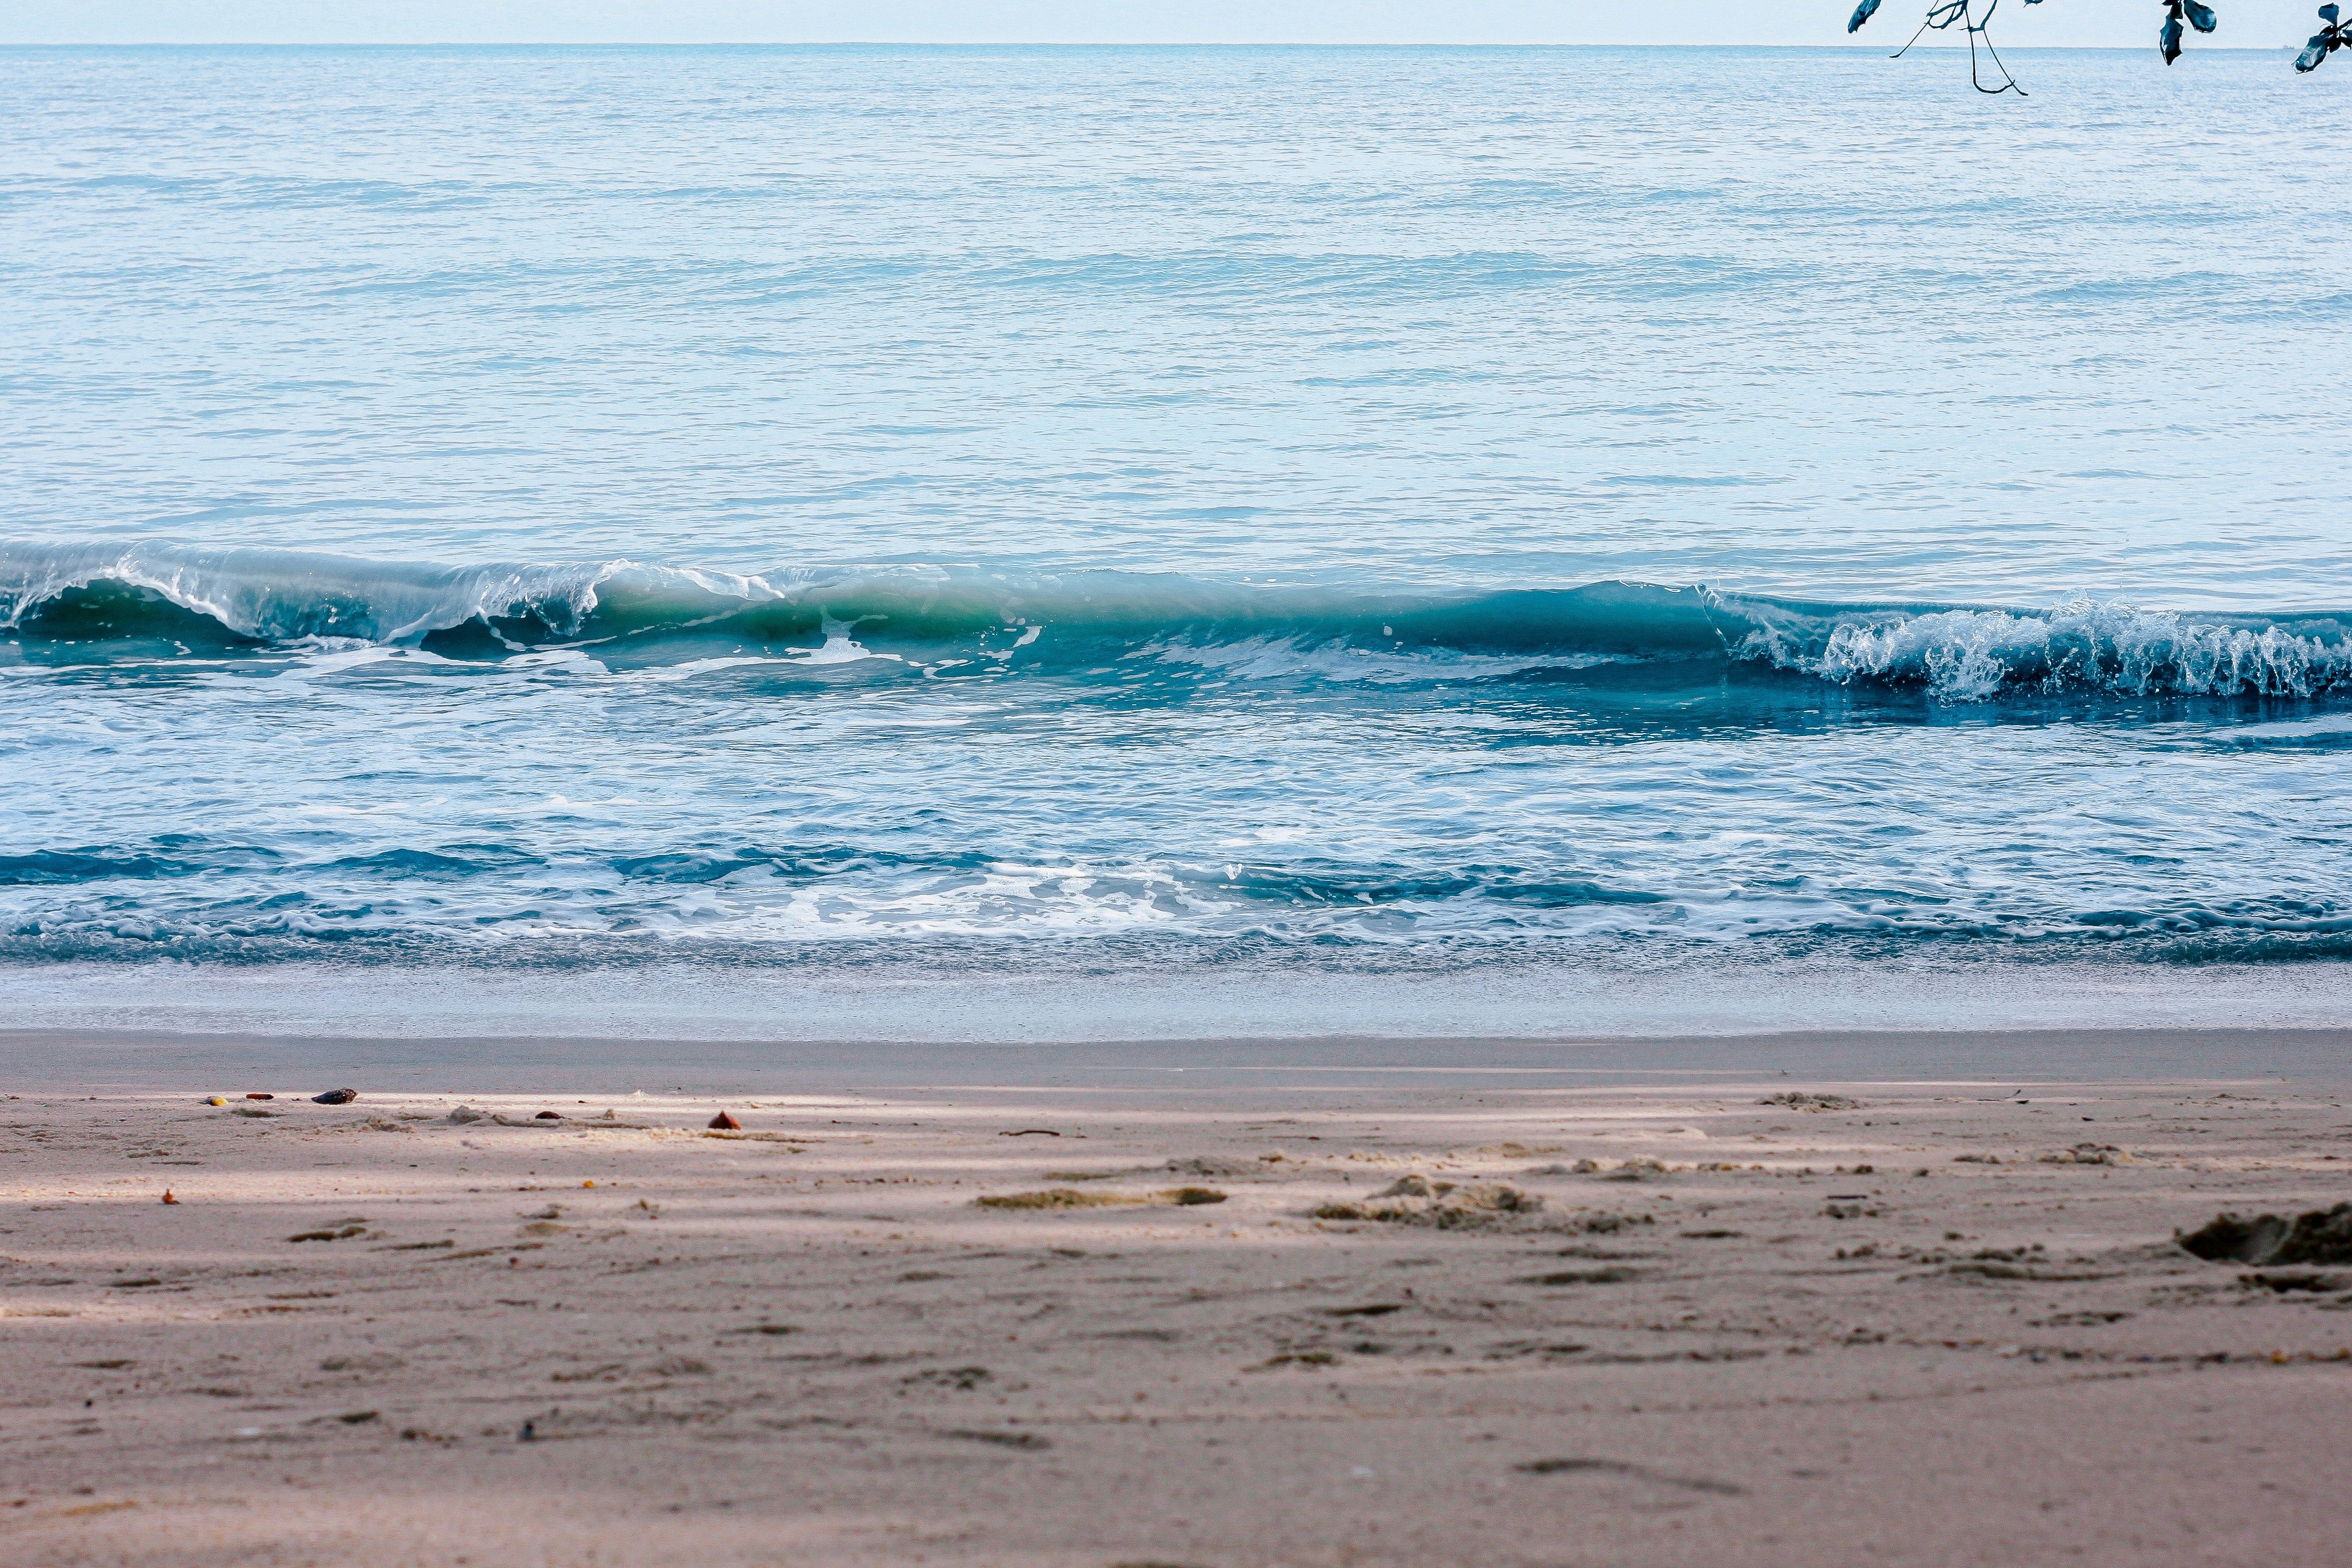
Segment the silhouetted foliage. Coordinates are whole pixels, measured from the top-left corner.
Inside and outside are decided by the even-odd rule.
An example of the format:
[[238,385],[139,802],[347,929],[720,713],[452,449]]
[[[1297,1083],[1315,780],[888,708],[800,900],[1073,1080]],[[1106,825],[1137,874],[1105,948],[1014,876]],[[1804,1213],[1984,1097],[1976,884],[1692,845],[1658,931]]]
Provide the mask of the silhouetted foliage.
[[2314,69],[2330,54],[2340,48],[2352,47],[2352,27],[2340,21],[2338,5],[2332,3],[2319,6],[2317,14],[2323,25],[2322,30],[2312,37],[2294,63],[2297,72],[2308,72]]
[[[1961,25],[1969,44],[1972,82],[1981,93],[2023,92],[1993,48],[1988,27],[2000,0],[1932,0],[1922,26],[1893,58],[1900,58],[1929,30],[1943,31]],[[2180,56],[2189,28],[2201,34],[2212,34],[2218,26],[2218,13],[2203,0],[2161,0],[2166,12],[2157,37],[2160,55],[2168,66]],[[2352,47],[2352,26],[2341,21],[2338,5],[2331,2],[2317,8],[2322,26],[2294,62],[2297,72],[2308,72],[2336,49]],[[1857,31],[1877,14],[1883,0],[1859,0],[1847,23],[1849,35]],[[1979,68],[1978,46],[1980,39],[1993,67],[2000,71],[2000,84],[1988,87]],[[2042,0],[2022,0],[2027,5],[2040,4]]]
[[[1893,58],[1900,58],[1929,29],[1943,31],[1957,24],[1963,26],[1969,46],[1972,82],[1979,91],[1990,94],[2011,91],[2025,94],[2000,59],[1987,30],[2000,0],[1985,0],[1980,16],[1977,12],[1976,0],[1934,0],[1920,28]],[[1979,72],[1977,48],[1979,37],[1994,67],[2000,69],[2003,79],[1998,87],[1987,87]],[[1848,24],[1849,34],[1858,30],[1877,11],[1881,0],[1861,0]],[[2039,4],[2041,0],[2023,0],[2026,5]],[[2172,0],[2176,7],[2185,0]]]

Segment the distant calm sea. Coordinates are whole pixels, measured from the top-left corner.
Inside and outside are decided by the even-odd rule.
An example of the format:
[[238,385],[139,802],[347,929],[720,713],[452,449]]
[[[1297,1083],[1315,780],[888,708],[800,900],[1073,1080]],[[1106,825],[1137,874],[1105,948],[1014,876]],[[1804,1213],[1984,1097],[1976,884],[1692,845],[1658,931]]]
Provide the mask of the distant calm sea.
[[9,1022],[971,1037],[1981,1023],[2352,1022],[2352,69],[2295,77],[2283,54],[2016,53],[2030,98],[1980,99],[1952,55],[1717,49],[0,49],[0,996]]

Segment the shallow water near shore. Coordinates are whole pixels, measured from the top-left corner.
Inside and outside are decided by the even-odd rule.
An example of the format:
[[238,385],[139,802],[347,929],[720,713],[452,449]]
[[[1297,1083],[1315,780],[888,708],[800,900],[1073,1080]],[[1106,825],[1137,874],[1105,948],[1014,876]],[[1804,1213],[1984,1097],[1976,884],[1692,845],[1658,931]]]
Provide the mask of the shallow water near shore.
[[2260,54],[2022,53],[2030,100],[1979,101],[1948,60],[1791,51],[823,49],[0,50],[0,203],[15,237],[0,379],[0,964],[21,1022],[215,1026],[625,1022],[618,1033],[994,1038],[2167,1022],[2330,1025],[2352,1014],[2352,448],[2337,418],[2352,193],[2290,149],[2327,143],[2346,88]]

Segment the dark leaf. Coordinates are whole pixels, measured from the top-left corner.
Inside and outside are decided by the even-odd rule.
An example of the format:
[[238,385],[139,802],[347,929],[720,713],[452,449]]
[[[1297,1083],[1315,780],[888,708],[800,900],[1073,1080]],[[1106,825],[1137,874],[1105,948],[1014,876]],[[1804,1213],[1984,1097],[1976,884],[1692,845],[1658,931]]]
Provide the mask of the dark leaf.
[[2181,52],[2181,45],[2184,30],[2180,20],[2176,16],[2165,21],[2159,36],[2159,47],[2165,62],[2168,65],[2174,62]]
[[2299,72],[2308,72],[2315,68],[2328,51],[2328,40],[2324,35],[2314,37],[2294,61],[2294,68]]
[[2216,29],[2217,16],[2212,8],[2198,0],[2182,0],[2188,21],[2200,33],[2211,33]]
[[2331,25],[2335,24],[2339,18],[2338,5],[2333,3],[2321,5],[2318,9],[2318,15],[2322,20]]
[[1883,0],[1860,0],[1849,22],[1848,28],[1849,34],[1855,32],[1874,15]]

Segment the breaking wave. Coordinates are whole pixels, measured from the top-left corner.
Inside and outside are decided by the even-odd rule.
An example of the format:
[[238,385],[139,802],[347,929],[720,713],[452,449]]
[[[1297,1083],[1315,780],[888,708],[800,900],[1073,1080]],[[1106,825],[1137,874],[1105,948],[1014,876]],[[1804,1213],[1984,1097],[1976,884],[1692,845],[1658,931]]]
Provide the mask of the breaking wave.
[[2310,697],[2352,689],[2352,613],[2188,613],[2076,595],[2047,607],[1831,603],[1632,582],[1504,589],[1235,584],[1145,573],[1014,574],[959,565],[793,566],[753,574],[631,562],[433,565],[265,550],[200,549],[152,541],[124,545],[0,543],[0,631],[23,647],[71,644],[102,657],[110,646],[144,657],[322,646],[414,647],[458,658],[583,648],[605,663],[676,664],[709,658],[715,645],[753,646],[805,665],[887,661],[937,669],[961,663],[1066,669],[1124,659],[1229,678],[1386,683],[1519,677],[1602,668],[1637,681],[1645,668],[1687,681],[1695,665],[1765,668],[1844,686],[1916,689],[1947,703],[1979,703],[2014,693]]

